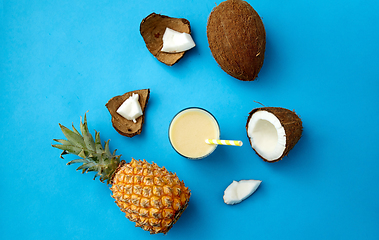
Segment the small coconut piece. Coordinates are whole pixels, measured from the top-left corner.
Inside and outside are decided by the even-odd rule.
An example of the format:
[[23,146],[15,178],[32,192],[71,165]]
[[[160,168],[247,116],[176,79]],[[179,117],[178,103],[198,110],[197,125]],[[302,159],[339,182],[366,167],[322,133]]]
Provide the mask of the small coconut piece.
[[207,28],[207,36],[210,49],[215,60],[224,71],[230,75],[242,81],[252,81],[256,79],[263,64],[264,58],[266,39],[265,29],[262,21],[260,17],[250,4],[245,1],[239,0],[228,0],[221,3],[213,9],[208,19]]
[[264,161],[271,162],[276,162],[280,160],[289,153],[289,152],[296,144],[302,135],[302,122],[298,115],[293,111],[283,108],[273,107],[254,108],[249,114],[246,126],[247,133],[251,146],[255,151]]
[[181,59],[185,52],[169,53],[161,51],[163,44],[163,36],[167,27],[175,31],[183,33],[191,34],[190,24],[188,20],[183,18],[174,18],[163,15],[152,13],[142,20],[140,27],[140,32],[145,42],[146,46],[151,53],[161,62],[169,66],[171,66]]
[[138,118],[143,115],[143,114],[139,101],[139,95],[134,93],[132,93],[132,96],[131,96],[121,104],[121,106],[115,111],[119,114],[125,118],[129,120],[131,120],[135,123],[136,123]]
[[[141,90],[131,91],[119,96],[116,96],[110,99],[106,104],[106,106],[111,115],[112,120],[112,124],[116,131],[122,135],[129,137],[134,137],[132,136],[138,135],[142,132],[142,128],[144,123],[146,107],[149,99],[150,91],[149,89],[143,89]],[[135,122],[124,117],[120,115],[117,111],[126,100],[134,95],[138,95],[138,101],[142,111],[143,115],[137,118]]]
[[223,197],[225,203],[228,204],[233,205],[241,202],[253,194],[262,182],[261,180],[241,180],[239,181],[234,181],[228,186],[224,192],[224,196]]
[[169,28],[166,28],[166,30],[164,34],[162,39],[163,41],[163,46],[161,50],[163,52],[173,53],[182,52],[186,51],[196,46],[190,34],[178,32]]

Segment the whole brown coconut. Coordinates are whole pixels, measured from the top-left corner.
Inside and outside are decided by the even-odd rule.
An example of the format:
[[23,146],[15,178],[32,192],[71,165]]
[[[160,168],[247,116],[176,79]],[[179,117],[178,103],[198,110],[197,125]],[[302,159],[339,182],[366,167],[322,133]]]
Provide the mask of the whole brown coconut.
[[247,120],[246,127],[247,134],[251,145],[254,150],[264,161],[271,162],[276,162],[280,160],[285,156],[287,156],[289,152],[296,144],[302,136],[302,122],[298,115],[293,111],[284,108],[276,107],[263,107],[254,109],[250,112]]
[[[149,99],[150,93],[150,89],[143,89],[141,90],[131,91],[119,96],[116,96],[110,99],[106,104],[106,106],[111,115],[112,119],[112,124],[116,131],[122,135],[129,137],[132,137],[141,134],[145,118],[145,111],[147,103]],[[136,123],[123,117],[117,113],[117,109],[121,106],[123,102],[129,98],[133,93],[139,95],[139,101],[143,115],[138,118]]]
[[140,27],[140,33],[142,36],[149,51],[161,62],[169,66],[171,66],[181,59],[185,52],[173,53],[168,53],[160,51],[162,49],[163,43],[162,39],[167,27],[178,32],[182,32],[186,33],[191,34],[190,24],[188,20],[183,18],[174,18],[163,15],[152,13],[142,20]]
[[263,22],[257,12],[247,2],[240,0],[228,0],[223,2],[212,10],[208,20],[207,29],[207,34],[209,46],[213,56],[221,68],[230,75],[240,80],[247,81],[252,81],[256,79],[263,64],[264,58],[266,40]]

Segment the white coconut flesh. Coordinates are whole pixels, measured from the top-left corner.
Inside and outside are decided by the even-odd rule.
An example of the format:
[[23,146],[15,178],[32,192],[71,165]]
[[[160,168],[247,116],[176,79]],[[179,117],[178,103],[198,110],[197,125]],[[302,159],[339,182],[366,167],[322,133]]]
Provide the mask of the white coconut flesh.
[[252,147],[260,156],[269,161],[273,161],[279,159],[282,155],[285,150],[286,146],[286,139],[285,130],[280,121],[275,115],[269,112],[260,110],[256,112],[252,115],[248,124],[248,135]]
[[261,183],[263,181],[257,180],[242,180],[238,182],[237,181],[233,181],[226,189],[224,192],[224,194],[223,198],[225,203],[231,205],[236,204],[241,202],[247,198],[254,193]]
[[190,34],[178,32],[169,28],[166,28],[165,32],[162,38],[163,44],[163,46],[161,50],[162,52],[175,53],[186,51],[196,46]]
[[122,104],[116,111],[119,114],[123,117],[129,120],[132,120],[135,124],[137,121],[135,120],[139,117],[143,115],[143,110],[142,112],[141,106],[139,102],[139,95],[134,93],[129,98],[125,100]]

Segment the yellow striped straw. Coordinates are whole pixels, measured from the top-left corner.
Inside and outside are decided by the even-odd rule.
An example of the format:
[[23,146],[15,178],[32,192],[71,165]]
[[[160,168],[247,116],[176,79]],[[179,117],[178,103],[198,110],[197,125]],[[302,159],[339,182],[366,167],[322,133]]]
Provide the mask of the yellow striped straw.
[[211,139],[207,139],[204,141],[208,144],[226,145],[233,146],[241,146],[243,145],[242,141],[232,140],[221,140]]

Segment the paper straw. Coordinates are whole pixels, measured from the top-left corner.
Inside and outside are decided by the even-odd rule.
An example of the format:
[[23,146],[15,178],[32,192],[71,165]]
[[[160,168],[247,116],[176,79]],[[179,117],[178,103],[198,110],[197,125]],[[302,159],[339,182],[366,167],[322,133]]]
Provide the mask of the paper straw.
[[232,140],[221,140],[211,139],[207,139],[204,141],[208,144],[226,145],[235,146],[241,146],[243,145],[242,141]]

